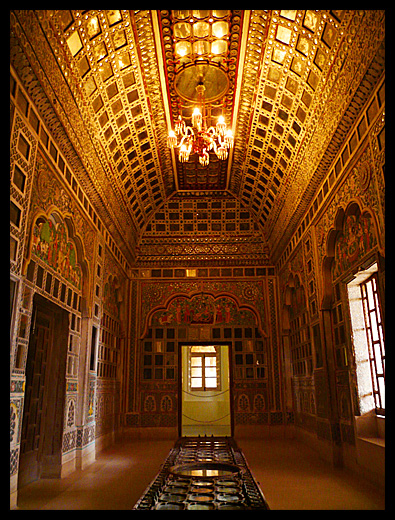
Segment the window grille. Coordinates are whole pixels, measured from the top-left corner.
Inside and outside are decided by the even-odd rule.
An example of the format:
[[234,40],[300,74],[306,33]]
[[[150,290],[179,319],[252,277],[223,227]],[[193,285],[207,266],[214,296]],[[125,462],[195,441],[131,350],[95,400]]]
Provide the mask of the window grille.
[[367,340],[374,399],[377,413],[384,414],[385,406],[385,355],[384,334],[379,301],[377,278],[377,274],[373,274],[369,279],[361,283],[360,286],[364,316]]

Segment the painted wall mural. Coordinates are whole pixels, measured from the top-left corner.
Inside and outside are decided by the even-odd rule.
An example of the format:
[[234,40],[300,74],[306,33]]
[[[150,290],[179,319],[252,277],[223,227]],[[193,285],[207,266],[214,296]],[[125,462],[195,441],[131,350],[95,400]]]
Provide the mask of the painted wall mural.
[[365,257],[370,250],[377,245],[377,240],[371,215],[367,213],[362,215],[348,215],[344,223],[343,232],[336,241],[335,254],[335,261],[333,264],[333,280],[335,280],[343,273],[347,271]]
[[78,229],[78,233],[84,245],[84,257],[90,265],[94,260],[96,235],[96,231],[79,207],[78,201],[73,198],[58,179],[53,170],[41,153],[38,153],[36,160],[36,169],[33,181],[32,194],[30,210],[31,219],[38,211],[49,214],[55,206],[58,212],[64,216],[70,216],[74,224],[74,228]]
[[56,223],[41,216],[35,223],[33,229],[31,245],[31,253],[43,261],[57,272],[79,290],[81,290],[82,273],[80,267],[77,262],[77,253],[76,248],[73,242],[69,240],[65,225],[62,222]]
[[251,311],[255,311],[261,326],[265,330],[266,316],[265,304],[266,298],[263,281],[212,280],[202,281],[196,281],[158,282],[142,282],[141,287],[141,332],[144,333],[148,320],[153,318],[153,311],[159,326],[168,323],[224,324],[229,323],[237,324],[235,320],[252,320],[253,312],[247,312],[249,307]]
[[214,299],[212,295],[203,294],[194,296],[190,299],[185,297],[179,297],[172,301],[169,306],[165,311],[159,311],[155,313],[152,319],[152,325],[156,325],[160,326],[174,324],[211,324],[215,325],[222,324],[226,324],[252,326],[256,326],[256,320],[253,314],[247,310],[239,310],[235,302],[231,299],[227,297],[221,297]]
[[119,320],[119,306],[120,304],[118,299],[119,285],[116,277],[110,276],[107,282],[105,283],[103,291],[103,307],[106,312],[115,318]]

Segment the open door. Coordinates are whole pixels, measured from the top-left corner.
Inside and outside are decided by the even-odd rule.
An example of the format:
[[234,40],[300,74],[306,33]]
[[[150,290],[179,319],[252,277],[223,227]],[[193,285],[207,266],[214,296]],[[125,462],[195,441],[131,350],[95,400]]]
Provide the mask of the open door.
[[218,436],[232,436],[229,373],[229,345],[224,345],[202,344],[198,345],[181,345],[182,368],[181,397],[181,436],[211,435]]

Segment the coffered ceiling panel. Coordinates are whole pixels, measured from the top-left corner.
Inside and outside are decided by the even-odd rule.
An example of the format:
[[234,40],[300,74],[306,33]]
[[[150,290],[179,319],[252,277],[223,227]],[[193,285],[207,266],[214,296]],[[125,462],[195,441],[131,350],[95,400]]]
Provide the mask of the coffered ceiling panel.
[[[186,261],[211,261],[220,250],[224,261],[241,262],[247,258],[250,245],[250,261],[265,263],[276,261],[303,217],[351,125],[358,117],[368,96],[384,72],[384,11],[365,10],[16,10],[11,12],[11,62],[27,89],[38,99],[46,99],[52,107],[41,111],[69,156],[75,153],[81,164],[76,173],[104,222],[120,241],[120,246],[131,263]],[[188,161],[180,160],[179,148],[168,148],[168,134],[182,117],[186,127],[193,126],[192,112],[198,103],[203,109],[203,127],[215,129],[221,115],[227,128],[233,132],[234,144],[221,154],[203,140],[198,144],[208,150],[208,160],[200,161],[198,153],[191,152]],[[232,257],[237,238],[244,244]]]
[[269,252],[265,241],[250,211],[239,202],[234,196],[212,192],[209,198],[207,193],[202,192],[200,196],[193,192],[193,196],[186,194],[172,196],[155,214],[153,218],[147,226],[138,247],[138,263],[142,266],[148,266],[152,264],[164,264],[169,263],[182,266],[195,265],[236,265],[241,264],[264,265],[270,262]]

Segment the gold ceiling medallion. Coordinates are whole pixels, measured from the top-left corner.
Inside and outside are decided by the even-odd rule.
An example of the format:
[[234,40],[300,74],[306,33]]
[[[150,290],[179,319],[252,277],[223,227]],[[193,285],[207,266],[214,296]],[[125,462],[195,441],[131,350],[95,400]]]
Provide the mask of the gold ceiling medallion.
[[228,76],[224,70],[214,64],[206,63],[203,64],[197,63],[186,67],[177,74],[175,79],[174,86],[177,93],[181,98],[187,101],[194,102],[198,102],[198,93],[197,89],[198,85],[203,84],[205,88],[204,93],[204,99],[206,103],[213,102],[223,98],[226,94],[229,88],[229,81]]

